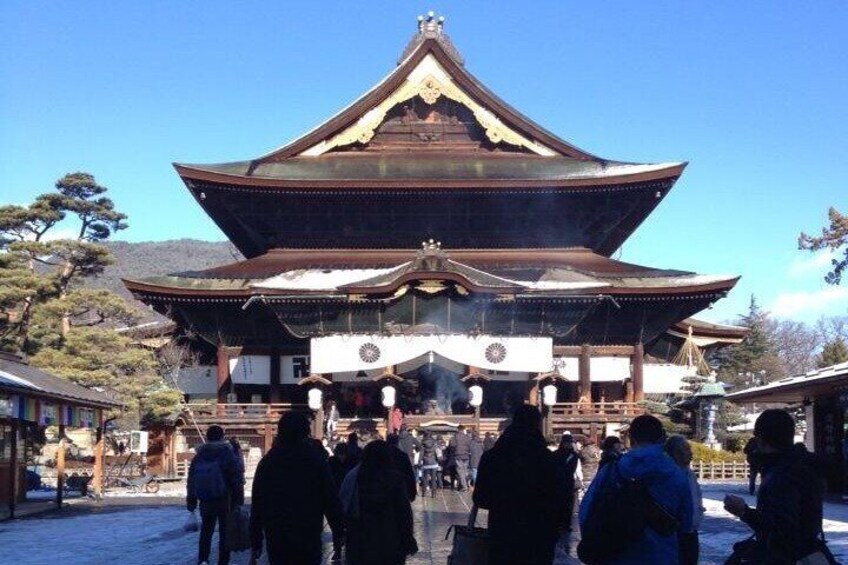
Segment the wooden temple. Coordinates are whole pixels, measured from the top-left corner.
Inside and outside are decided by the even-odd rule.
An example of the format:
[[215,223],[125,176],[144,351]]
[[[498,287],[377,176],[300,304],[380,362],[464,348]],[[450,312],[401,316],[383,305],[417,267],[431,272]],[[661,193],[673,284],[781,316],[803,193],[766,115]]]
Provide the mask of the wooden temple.
[[[267,447],[278,412],[306,405],[308,388],[322,387],[324,400],[336,400],[346,421],[380,414],[379,390],[391,381],[398,390],[397,402],[412,423],[434,417],[494,427],[516,402],[546,403],[553,429],[601,434],[638,413],[646,394],[672,393],[680,388],[679,371],[667,365],[689,332],[708,347],[741,341],[745,329],[703,323],[690,318],[724,296],[739,279],[630,264],[611,257],[668,194],[687,163],[638,164],[604,159],[575,147],[527,118],[495,95],[469,72],[438,18],[425,17],[393,72],[359,99],[305,135],[257,159],[209,165],[175,164],[177,171],[200,206],[244,255],[244,260],[198,272],[183,272],[124,282],[136,297],[205,340],[210,362],[185,376],[190,399],[207,398],[218,403],[195,409],[200,423],[223,422],[253,444]],[[476,411],[468,406],[467,386],[476,382],[485,393]]]

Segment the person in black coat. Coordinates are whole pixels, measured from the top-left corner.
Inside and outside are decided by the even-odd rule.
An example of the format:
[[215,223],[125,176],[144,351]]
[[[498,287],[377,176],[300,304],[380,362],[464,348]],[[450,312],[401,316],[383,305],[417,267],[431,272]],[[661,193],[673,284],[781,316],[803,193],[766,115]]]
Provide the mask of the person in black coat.
[[346,557],[349,565],[403,565],[407,556],[416,553],[418,549],[414,536],[412,512],[404,477],[395,471],[392,465],[393,451],[399,451],[380,439],[368,444],[363,451],[361,464],[347,476],[342,488],[342,497],[346,527]]
[[260,557],[264,538],[270,565],[297,563],[301,565],[320,564],[322,557],[321,535],[326,515],[335,538],[339,538],[343,528],[339,499],[325,454],[309,438],[309,421],[302,414],[290,412],[282,416],[278,425],[278,436],[274,446],[261,460],[255,472],[252,494],[251,517],[251,543],[254,559]]
[[410,464],[414,466],[415,462],[415,452],[421,450],[421,444],[416,437],[415,438],[404,423],[401,427],[398,437],[398,446],[407,456],[409,458]]
[[356,432],[352,432],[348,435],[347,444],[347,459],[348,471],[360,463],[362,449],[359,444],[359,437]]
[[561,483],[565,496],[565,502],[562,509],[562,516],[560,517],[559,524],[560,529],[570,532],[572,529],[572,525],[574,510],[575,495],[578,488],[575,475],[580,458],[575,449],[573,436],[569,434],[564,434],[554,455],[559,479]]
[[464,492],[467,488],[469,469],[471,446],[471,437],[465,427],[460,425],[457,432],[451,440],[450,445],[452,448],[455,464],[455,474],[458,481],[458,489]]
[[431,497],[435,497],[439,464],[437,456],[437,442],[428,431],[425,431],[421,443],[422,449],[421,453],[422,477],[422,497],[426,495],[426,490],[430,488]]
[[471,436],[470,455],[469,463],[471,480],[472,484],[476,484],[478,470],[480,461],[484,451],[484,444],[476,430],[473,431]]
[[784,410],[768,409],[756,419],[754,433],[758,441],[758,461],[762,475],[762,481],[757,496],[756,508],[749,508],[743,498],[733,495],[726,495],[724,502],[725,509],[751,527],[756,537],[757,563],[781,564],[793,564],[819,549],[818,537],[822,529],[822,516],[823,504],[820,484],[815,472],[799,454],[792,449],[795,426],[792,416]]
[[387,443],[391,449],[389,451],[391,455],[391,463],[394,470],[404,477],[407,487],[410,502],[415,500],[417,493],[417,483],[414,469],[407,456],[400,448],[399,443],[399,438],[397,434],[389,434],[387,437]]
[[455,454],[455,446],[449,444],[443,448],[443,454],[441,464],[442,473],[441,473],[443,480],[446,478],[451,489],[454,489],[456,484],[457,470],[457,464]]
[[486,432],[483,442],[484,452],[488,451],[495,445],[496,439],[494,435],[490,432]]
[[328,462],[336,491],[338,492],[345,477],[348,471],[347,458],[347,447],[345,443],[337,443],[333,450],[333,455],[329,458]]
[[521,405],[516,408],[510,425],[492,449],[484,453],[481,460],[473,500],[478,507],[489,510],[488,524],[490,543],[490,564],[495,565],[549,565],[553,562],[558,533],[558,525],[566,498],[553,455],[547,448],[541,429],[541,414],[535,406]]

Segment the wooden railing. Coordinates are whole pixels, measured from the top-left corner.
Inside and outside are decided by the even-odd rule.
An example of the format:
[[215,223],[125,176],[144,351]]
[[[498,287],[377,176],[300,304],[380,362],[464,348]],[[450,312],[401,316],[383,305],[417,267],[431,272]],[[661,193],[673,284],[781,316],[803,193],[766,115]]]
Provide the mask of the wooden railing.
[[224,403],[212,404],[190,403],[185,405],[185,409],[197,423],[215,423],[223,421],[248,421],[275,422],[283,413],[295,410],[307,410],[306,405],[289,403],[259,404],[246,403],[242,404],[230,404]]
[[699,480],[747,480],[749,473],[749,467],[746,462],[734,461],[692,461],[691,468],[695,473]]
[[590,420],[605,421],[625,421],[644,413],[644,408],[638,404],[618,401],[616,402],[586,403],[558,403],[550,408],[550,413],[555,420],[578,421]]

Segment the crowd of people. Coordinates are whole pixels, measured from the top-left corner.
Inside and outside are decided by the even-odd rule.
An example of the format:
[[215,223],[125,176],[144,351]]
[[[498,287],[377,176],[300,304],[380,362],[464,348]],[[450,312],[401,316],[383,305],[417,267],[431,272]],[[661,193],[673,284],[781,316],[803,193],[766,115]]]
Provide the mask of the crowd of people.
[[[606,437],[598,447],[592,439],[564,434],[555,446],[548,443],[542,433],[542,415],[535,406],[523,405],[515,408],[509,425],[499,437],[480,435],[461,426],[450,438],[424,431],[421,436],[401,425],[398,432],[363,444],[354,432],[345,441],[328,446],[310,438],[310,423],[302,413],[287,413],[279,420],[277,441],[260,462],[254,475],[250,521],[250,546],[254,562],[266,550],[271,564],[320,564],[322,557],[322,533],[326,519],[332,533],[334,561],[344,557],[349,565],[400,565],[419,550],[414,534],[411,503],[419,496],[434,496],[438,488],[473,489],[473,505],[488,510],[489,562],[495,565],[552,564],[558,543],[567,542],[576,520],[582,534],[577,556],[587,564],[667,563],[696,564],[699,558],[699,530],[704,514],[700,486],[690,467],[693,451],[683,436],[667,437],[660,420],[647,414],[633,419],[628,430],[629,450],[617,436]],[[751,527],[753,536],[735,546],[727,563],[793,564],[810,555],[828,555],[822,537],[822,490],[810,460],[793,447],[794,421],[785,410],[766,410],[755,423],[756,449],[750,450],[762,478],[755,509],[734,495],[725,498],[725,509]],[[226,514],[243,503],[244,466],[219,427],[211,426],[190,467],[187,506],[191,512],[199,505],[202,522],[197,562],[208,563],[212,535],[217,523],[220,535],[218,564],[229,563]]]

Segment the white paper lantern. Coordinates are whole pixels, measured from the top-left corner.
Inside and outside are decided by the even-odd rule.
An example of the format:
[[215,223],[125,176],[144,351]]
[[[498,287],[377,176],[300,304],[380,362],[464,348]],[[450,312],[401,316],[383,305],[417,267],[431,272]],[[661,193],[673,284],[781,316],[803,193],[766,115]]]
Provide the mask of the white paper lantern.
[[382,405],[386,408],[391,408],[395,405],[396,401],[396,389],[392,386],[388,385],[381,388],[382,396]]
[[557,400],[557,388],[554,384],[550,384],[543,387],[542,392],[542,398],[544,405],[548,406],[552,406],[556,404]]
[[313,388],[308,391],[308,406],[311,410],[316,411],[321,409],[323,402],[322,400],[323,394],[320,388]]
[[477,385],[472,385],[469,389],[469,404],[475,408],[481,406],[483,402],[483,390],[481,386]]

